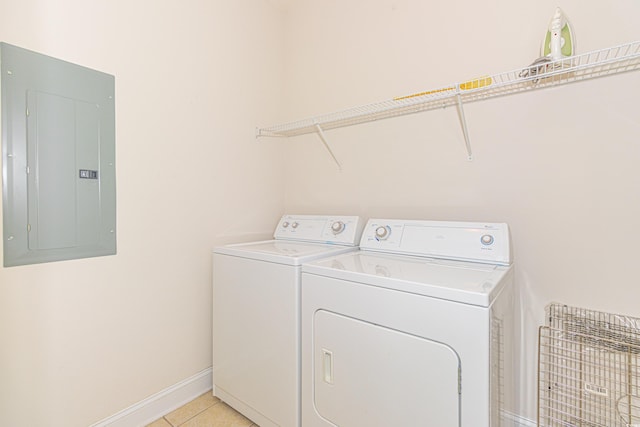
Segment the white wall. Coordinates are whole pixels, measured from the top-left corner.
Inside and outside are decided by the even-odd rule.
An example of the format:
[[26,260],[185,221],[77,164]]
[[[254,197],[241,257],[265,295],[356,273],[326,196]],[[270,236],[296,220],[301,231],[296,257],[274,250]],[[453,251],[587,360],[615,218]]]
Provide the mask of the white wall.
[[[519,360],[522,365],[519,381],[520,415],[535,420],[536,335],[547,302],[558,301],[573,305],[640,316],[640,287],[635,272],[638,255],[640,204],[640,142],[639,72],[466,105],[465,109],[475,160],[467,162],[462,135],[455,109],[447,109],[325,132],[344,170],[339,172],[314,134],[283,141],[287,154],[285,211],[303,213],[322,212],[358,214],[363,216],[508,222],[512,232],[517,285],[521,294],[522,327]],[[556,6],[560,5],[573,23],[580,53],[640,39],[637,21],[640,5],[636,0],[610,2],[575,0],[524,2],[497,0],[492,2],[399,0],[300,0],[292,3],[287,20],[287,121],[441,87],[451,83],[526,66],[539,56],[540,44]]]
[[116,76],[116,115],[118,254],[113,256],[0,269],[0,426],[87,426],[211,366],[211,320],[210,249],[218,243],[267,236],[283,210],[282,146],[268,142],[257,144],[253,135],[259,120],[270,122],[279,118],[283,59],[283,13],[267,0],[232,0],[176,2],[49,0],[0,1],[0,40],[112,74]]

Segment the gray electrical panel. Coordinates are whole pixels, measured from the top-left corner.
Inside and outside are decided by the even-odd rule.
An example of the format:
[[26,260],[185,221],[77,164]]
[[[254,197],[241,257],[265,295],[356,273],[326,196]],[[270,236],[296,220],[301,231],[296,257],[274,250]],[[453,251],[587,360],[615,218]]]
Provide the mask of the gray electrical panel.
[[3,188],[3,232],[4,266],[12,266],[116,254],[115,115],[114,76],[0,42]]

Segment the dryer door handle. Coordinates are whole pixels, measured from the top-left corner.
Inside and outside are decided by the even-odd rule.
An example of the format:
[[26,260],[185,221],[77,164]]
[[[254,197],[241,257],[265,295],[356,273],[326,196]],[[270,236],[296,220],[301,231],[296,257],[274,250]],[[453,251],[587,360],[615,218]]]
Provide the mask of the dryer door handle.
[[322,348],[322,353],[323,375],[323,380],[329,384],[333,384],[333,355],[331,351]]

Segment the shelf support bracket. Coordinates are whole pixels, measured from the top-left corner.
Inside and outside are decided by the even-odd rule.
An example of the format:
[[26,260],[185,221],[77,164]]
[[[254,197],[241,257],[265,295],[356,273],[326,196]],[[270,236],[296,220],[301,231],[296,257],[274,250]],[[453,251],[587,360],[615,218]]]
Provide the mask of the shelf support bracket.
[[470,142],[468,132],[465,115],[464,113],[463,104],[459,89],[458,89],[456,94],[457,100],[457,108],[462,129],[465,142],[466,149],[469,161],[473,160]]
[[327,142],[325,135],[322,129],[318,123],[314,123],[317,133],[323,144],[336,164],[339,172],[342,172],[342,167],[340,163],[337,159]]

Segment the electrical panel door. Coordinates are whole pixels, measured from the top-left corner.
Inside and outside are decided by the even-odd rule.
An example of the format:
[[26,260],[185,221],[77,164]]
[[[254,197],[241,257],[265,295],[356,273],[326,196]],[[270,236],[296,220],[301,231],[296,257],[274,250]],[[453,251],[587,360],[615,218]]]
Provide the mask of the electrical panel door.
[[116,250],[115,170],[115,132],[114,77],[110,75],[0,42],[2,79],[3,216],[4,266],[10,266],[114,254]]

